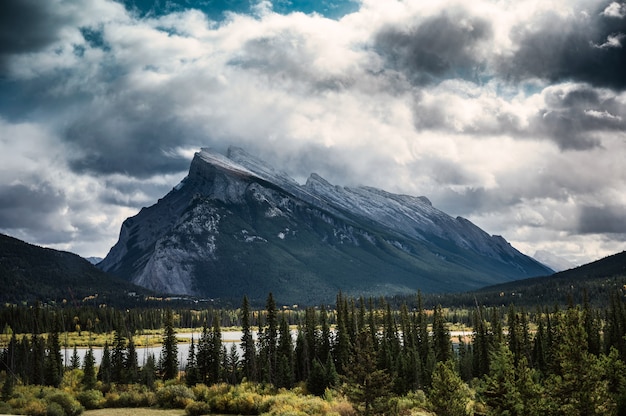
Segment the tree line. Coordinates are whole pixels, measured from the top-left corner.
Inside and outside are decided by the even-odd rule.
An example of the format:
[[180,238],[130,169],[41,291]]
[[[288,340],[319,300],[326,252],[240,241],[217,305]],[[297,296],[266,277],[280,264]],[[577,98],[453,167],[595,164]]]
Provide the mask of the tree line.
[[[189,344],[189,357],[185,368],[180,371],[175,328],[181,317],[167,309],[163,316],[163,346],[159,357],[150,357],[142,367],[138,366],[132,331],[117,327],[112,345],[105,345],[102,361],[96,369],[91,347],[82,364],[84,389],[92,389],[97,385],[142,383],[149,387],[158,379],[179,379],[188,385],[253,382],[289,389],[300,384],[314,395],[324,395],[327,390],[339,390],[364,414],[393,414],[392,399],[424,391],[438,415],[490,414],[531,415],[561,415],[626,414],[626,312],[622,292],[614,291],[605,308],[592,308],[586,300],[579,307],[571,304],[564,309],[540,307],[531,312],[511,305],[506,309],[475,306],[470,313],[474,331],[466,338],[452,339],[446,312],[440,305],[426,311],[419,293],[413,308],[403,304],[396,310],[384,299],[351,298],[338,294],[334,308],[307,308],[301,313],[295,331],[289,321],[294,315],[277,308],[273,295],[269,293],[264,311],[253,311],[246,296],[237,312],[242,334],[240,345],[226,348],[221,331],[223,319],[218,312],[203,322],[201,336]],[[35,333],[18,341],[14,335],[2,354],[2,369],[7,373],[2,393],[8,395],[14,382],[58,386],[64,371],[57,328],[44,337]],[[80,364],[73,357],[68,366],[77,368]]]

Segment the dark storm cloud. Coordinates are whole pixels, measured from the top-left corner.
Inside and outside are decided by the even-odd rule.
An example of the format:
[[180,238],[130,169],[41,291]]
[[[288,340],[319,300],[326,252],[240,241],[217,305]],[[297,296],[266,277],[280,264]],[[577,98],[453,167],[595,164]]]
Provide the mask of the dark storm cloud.
[[[601,145],[600,134],[608,132],[620,133],[626,130],[626,105],[613,91],[594,88],[586,84],[565,84],[544,89],[542,94],[543,102],[524,120],[518,115],[490,103],[481,113],[458,128],[458,133],[471,134],[481,138],[496,135],[507,135],[521,139],[548,140],[554,143],[562,150],[587,150]],[[451,123],[455,121],[456,109],[445,100],[425,100],[419,92],[414,95],[413,108],[413,121],[417,131],[432,130],[452,132]]]
[[614,94],[604,93],[583,85],[571,87],[556,87],[547,91],[544,96],[544,106],[530,119],[528,133],[551,138],[561,149],[583,150],[598,146],[600,142],[596,134],[602,132],[617,132],[626,130],[626,107],[615,98]]
[[477,44],[482,41],[488,40],[492,35],[492,28],[490,22],[479,17],[469,15],[461,11],[443,13],[420,22],[408,30],[404,30],[391,26],[384,28],[375,37],[374,48],[377,53],[384,58],[388,66],[402,73],[413,83],[419,85],[424,85],[432,83],[443,78],[457,77],[474,80],[482,65],[482,58],[478,55]]
[[0,229],[7,229],[36,228],[42,228],[49,227],[54,224],[55,219],[66,203],[66,198],[64,194],[55,189],[48,183],[42,183],[37,185],[26,186],[21,184],[13,185],[0,185]]
[[578,232],[584,234],[602,233],[617,234],[626,234],[626,207],[622,206],[581,206],[578,222]]
[[179,172],[188,168],[189,161],[181,157],[172,157],[172,149],[187,145],[210,144],[210,140],[171,115],[165,103],[159,103],[158,97],[144,97],[150,110],[141,109],[142,106],[133,100],[125,101],[117,101],[113,98],[104,108],[93,112],[72,123],[65,133],[64,139],[76,148],[76,154],[69,159],[69,167],[76,173],[107,174],[119,173],[135,177],[146,178],[153,175]]
[[4,71],[7,59],[14,54],[34,52],[41,50],[57,41],[64,26],[70,22],[71,18],[62,13],[66,10],[59,5],[49,1],[29,0],[2,0],[0,4],[0,72]]
[[604,13],[612,2],[606,1],[597,9],[586,11],[579,10],[577,14],[569,14],[565,17],[555,13],[546,13],[538,17],[533,25],[529,25],[525,22],[512,30],[511,37],[518,46],[512,57],[502,57],[498,65],[501,75],[512,79],[541,78],[554,82],[571,81],[585,82],[597,86],[622,90],[626,89],[626,37],[626,17],[618,13]]

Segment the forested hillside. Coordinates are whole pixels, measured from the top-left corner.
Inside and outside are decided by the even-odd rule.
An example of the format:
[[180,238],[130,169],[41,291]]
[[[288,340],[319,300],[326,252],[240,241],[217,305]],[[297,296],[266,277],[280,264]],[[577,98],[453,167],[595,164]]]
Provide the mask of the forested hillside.
[[[424,302],[426,306],[432,307],[438,304],[457,307],[472,307],[478,304],[488,306],[498,306],[512,304],[533,308],[544,305],[557,305],[565,306],[571,303],[582,303],[586,300],[595,306],[607,305],[607,293],[614,289],[622,289],[626,283],[626,252],[621,252],[582,266],[547,276],[537,277],[486,287],[475,291],[460,293],[424,294]],[[410,305],[415,303],[412,297],[398,297],[394,299],[396,305],[406,302]]]
[[134,304],[134,299],[128,298],[128,293],[151,293],[151,292],[102,272],[86,260],[74,254],[35,246],[5,235],[0,235],[0,301],[4,302],[43,301],[81,301],[86,297],[97,297],[98,303]]

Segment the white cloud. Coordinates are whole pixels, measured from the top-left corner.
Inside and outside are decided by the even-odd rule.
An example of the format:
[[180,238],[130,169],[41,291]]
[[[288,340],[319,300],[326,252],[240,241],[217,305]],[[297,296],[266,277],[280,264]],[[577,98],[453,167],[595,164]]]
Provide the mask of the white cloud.
[[619,2],[612,2],[610,5],[605,8],[601,14],[604,16],[608,17],[617,18],[622,18],[626,16],[626,5],[618,3]]
[[[419,2],[364,0],[359,11],[337,20],[299,13],[279,16],[264,3],[254,16],[232,14],[222,23],[213,22],[197,10],[139,19],[114,2],[96,0],[83,10],[67,9],[72,18],[56,41],[42,50],[13,57],[11,77],[26,86],[40,82],[45,88],[23,99],[38,100],[23,117],[27,122],[0,120],[0,144],[16,157],[4,158],[0,171],[3,183],[28,182],[30,177],[45,177],[62,202],[57,211],[48,214],[58,222],[63,241],[52,243],[88,255],[103,255],[116,239],[122,219],[160,197],[181,179],[192,155],[202,145],[224,150],[228,144],[237,144],[269,160],[301,181],[314,170],[334,183],[374,185],[395,192],[424,195],[453,215],[465,215],[492,234],[500,234],[531,255],[541,248],[575,261],[607,254],[625,245],[615,237],[576,234],[578,208],[586,203],[626,205],[623,171],[626,106],[624,93],[594,87],[586,82],[553,82],[538,75],[519,80],[500,74],[499,61],[520,51],[520,27],[533,34],[541,32],[546,16],[589,22],[592,2],[544,1],[498,2]],[[409,34],[423,23],[450,13],[461,18],[446,21],[463,33],[473,33],[476,24],[485,25],[476,43],[448,43],[467,55],[472,74],[446,73],[447,78],[421,84],[410,81],[411,68],[395,67],[375,49],[378,33],[389,28]],[[91,44],[81,37],[81,25],[101,32],[104,45]],[[624,9],[615,2],[604,10],[604,15],[614,17]],[[612,34],[601,47],[614,49],[623,39]],[[38,229],[19,231],[36,241]]]

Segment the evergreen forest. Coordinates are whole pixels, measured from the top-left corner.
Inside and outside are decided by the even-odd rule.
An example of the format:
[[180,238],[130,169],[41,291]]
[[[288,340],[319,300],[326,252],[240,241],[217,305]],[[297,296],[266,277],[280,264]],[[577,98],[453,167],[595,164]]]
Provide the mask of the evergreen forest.
[[[215,414],[278,415],[612,415],[626,415],[626,305],[622,290],[612,290],[603,306],[592,306],[585,295],[579,304],[526,307],[477,305],[462,309],[425,307],[421,294],[399,305],[387,299],[354,298],[338,293],[335,304],[304,308],[280,307],[270,292],[263,308],[253,308],[245,296],[237,309],[150,308],[124,309],[109,307],[54,305],[5,305],[0,311],[0,326],[3,330],[0,354],[0,413],[40,415],[77,415],[92,409],[126,407],[179,408],[189,415]],[[151,354],[139,365],[138,344],[147,330],[158,334],[159,354]],[[74,341],[72,356],[64,360],[61,351],[67,347],[68,332],[88,350],[81,360]],[[242,338],[236,343],[223,342],[224,331],[239,330]],[[199,336],[183,341],[176,334],[195,327]],[[101,359],[96,363],[94,349],[101,349]],[[182,350],[186,351],[184,362],[180,360]]]

